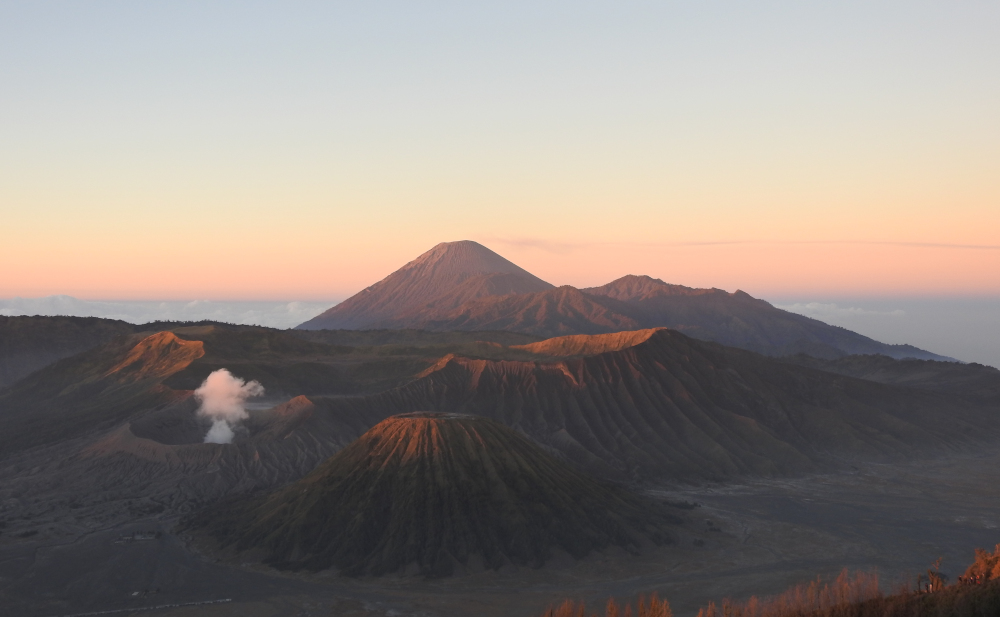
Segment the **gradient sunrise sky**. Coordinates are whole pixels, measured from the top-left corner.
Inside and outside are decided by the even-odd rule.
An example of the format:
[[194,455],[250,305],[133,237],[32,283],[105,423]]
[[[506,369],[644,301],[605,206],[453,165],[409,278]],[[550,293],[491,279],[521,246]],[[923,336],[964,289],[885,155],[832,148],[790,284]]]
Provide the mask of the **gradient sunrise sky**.
[[633,272],[692,286],[745,290],[758,297],[1000,295],[1000,2],[910,2],[379,2],[0,2],[0,298],[66,294],[89,299],[341,299],[379,279],[442,240],[475,239],[550,282],[587,287]]

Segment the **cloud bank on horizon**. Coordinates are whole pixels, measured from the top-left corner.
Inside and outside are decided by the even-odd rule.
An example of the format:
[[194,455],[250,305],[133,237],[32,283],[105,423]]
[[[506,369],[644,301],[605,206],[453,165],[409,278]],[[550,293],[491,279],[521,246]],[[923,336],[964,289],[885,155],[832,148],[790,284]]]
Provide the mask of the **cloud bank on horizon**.
[[0,316],[19,316],[23,315],[96,317],[119,320],[137,324],[159,321],[195,321],[208,320],[243,325],[255,325],[284,329],[291,328],[318,315],[334,305],[336,301],[316,302],[242,301],[106,301],[84,300],[64,295],[35,298],[17,298],[0,300]]
[[892,344],[907,343],[967,362],[976,362],[1000,368],[1000,297],[964,298],[933,297],[923,298],[904,298],[863,298],[820,301],[793,299],[771,302],[778,308],[860,333],[880,341]]

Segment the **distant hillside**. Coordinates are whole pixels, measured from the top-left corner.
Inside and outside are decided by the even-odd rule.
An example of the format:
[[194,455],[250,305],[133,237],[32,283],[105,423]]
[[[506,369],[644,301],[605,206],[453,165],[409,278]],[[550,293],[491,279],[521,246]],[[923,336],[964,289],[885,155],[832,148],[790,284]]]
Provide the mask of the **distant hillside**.
[[493,360],[446,356],[411,383],[382,393],[356,398],[316,399],[316,404],[332,416],[432,410],[488,416],[518,429],[542,444],[560,450],[572,461],[598,474],[621,479],[713,480],[745,475],[802,473],[832,467],[846,459],[887,459],[926,454],[927,450],[955,451],[995,439],[1000,432],[995,406],[950,395],[882,384],[791,364],[749,352],[694,340],[676,331],[661,329],[639,333],[549,340],[520,347],[551,357],[533,361]]
[[86,432],[109,428],[139,411],[155,407],[177,399],[182,395],[162,386],[163,380],[187,367],[190,363],[205,354],[201,341],[185,341],[170,332],[160,332],[146,337],[134,334],[123,336],[94,349],[56,362],[33,373],[0,393],[0,455],[42,444],[51,443]]
[[909,359],[898,360],[882,355],[855,355],[832,360],[825,360],[803,355],[783,359],[785,361],[826,371],[882,383],[944,393],[968,399],[991,403],[1000,406],[1000,370],[992,367],[974,363],[964,363]]
[[300,481],[267,496],[242,499],[212,508],[193,519],[191,526],[204,529],[224,547],[247,552],[278,568],[318,570],[334,568],[347,575],[379,575],[405,571],[430,577],[447,576],[466,569],[496,569],[509,564],[539,568],[559,550],[578,558],[613,544],[635,550],[651,540],[657,545],[670,540],[670,526],[680,521],[662,510],[662,506],[617,487],[587,478],[511,429],[487,418],[416,412],[384,420]]
[[837,326],[832,326],[814,319],[779,309],[742,291],[730,293],[717,289],[694,289],[677,285],[671,285],[650,277],[629,275],[606,285],[582,290],[585,294],[617,300],[629,306],[628,312],[642,328],[662,326],[677,329],[690,336],[773,356],[782,356],[804,353],[815,357],[828,358],[859,354],[880,354],[895,358],[911,358],[941,360],[953,360],[909,345],[889,345]]
[[110,341],[116,337],[134,332],[136,327],[123,321],[86,317],[14,317],[0,316],[0,389],[55,361],[68,357]]
[[379,282],[297,328],[307,330],[334,329],[421,329],[435,331],[509,331],[547,337],[574,334],[594,334],[667,326],[697,338],[773,356],[803,354],[830,359],[855,354],[881,354],[895,358],[952,360],[908,345],[888,345],[856,333],[780,309],[740,291],[732,293],[716,289],[695,289],[671,284],[646,276],[626,276],[600,287],[577,289],[570,286],[553,287],[475,242],[443,243]]
[[[443,356],[452,353],[484,358],[535,359],[539,354],[498,344],[490,339],[513,343],[530,343],[538,337],[514,333],[437,333],[421,331],[284,331],[252,326],[235,326],[208,322],[199,325],[160,324],[165,330],[125,334],[73,356],[53,362],[0,391],[0,457],[37,445],[53,443],[101,430],[141,413],[161,414],[153,408],[190,396],[212,371],[223,368],[244,379],[261,381],[272,399],[309,395],[356,395],[382,391],[408,381]],[[205,428],[191,418],[179,419],[171,406],[157,422],[169,432],[179,430],[178,423],[203,436]],[[53,318],[19,318],[43,325]],[[44,341],[45,330],[33,334]],[[352,432],[348,441],[361,433]],[[95,320],[99,327],[107,320]]]

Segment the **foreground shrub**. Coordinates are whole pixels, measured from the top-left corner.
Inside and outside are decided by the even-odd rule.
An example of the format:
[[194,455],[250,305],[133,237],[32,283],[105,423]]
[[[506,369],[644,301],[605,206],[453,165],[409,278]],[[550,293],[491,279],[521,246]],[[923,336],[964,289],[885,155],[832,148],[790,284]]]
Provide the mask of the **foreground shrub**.
[[964,575],[959,577],[959,584],[970,585],[985,583],[990,580],[1000,579],[1000,544],[997,544],[992,555],[983,549],[976,549],[974,562],[966,571]]
[[698,617],[797,617],[801,615],[827,615],[834,608],[871,601],[882,597],[877,574],[858,572],[851,576],[846,569],[833,581],[825,584],[820,578],[808,584],[801,584],[777,596],[761,599],[755,596],[744,602],[736,602],[726,599],[718,606],[713,602],[698,612]]
[[[825,582],[820,579],[791,588],[780,595],[737,602],[727,599],[718,604],[712,602],[698,611],[697,617],[1000,617],[1000,543],[992,553],[977,548],[975,560],[953,586],[947,584],[948,577],[939,571],[940,559],[926,574],[918,576],[915,588],[904,586],[894,594],[886,596],[880,590],[877,574],[860,572],[850,574],[846,569],[833,581]],[[654,594],[648,603],[641,597],[636,612],[629,603],[621,608],[614,599],[608,600],[603,617],[674,617],[669,605]],[[584,605],[566,599],[559,607],[550,607],[543,617],[588,617]],[[595,613],[589,617],[601,617]]]
[[[609,599],[604,612],[605,617],[673,617],[673,613],[667,601],[659,599],[655,592],[647,601],[645,597],[640,596],[637,606],[637,610],[633,612],[632,604],[626,603],[623,608],[613,599]],[[585,603],[578,604],[570,600],[566,600],[557,607],[551,607],[544,613],[544,617],[587,617]],[[590,617],[599,617],[597,613],[592,613]]]

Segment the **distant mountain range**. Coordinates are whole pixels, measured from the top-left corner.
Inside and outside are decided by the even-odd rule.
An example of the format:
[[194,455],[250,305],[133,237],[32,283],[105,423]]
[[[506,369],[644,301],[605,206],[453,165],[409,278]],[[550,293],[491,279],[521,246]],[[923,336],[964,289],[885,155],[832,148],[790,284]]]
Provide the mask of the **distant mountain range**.
[[435,331],[513,331],[548,337],[576,334],[596,334],[659,327],[673,328],[693,337],[774,356],[786,356],[804,353],[817,358],[834,359],[849,355],[878,354],[899,359],[953,360],[909,345],[888,345],[854,332],[777,308],[742,291],[731,293],[717,289],[699,289],[670,284],[648,276],[628,275],[602,286],[582,289],[551,285],[474,241],[443,242],[377,283],[297,327],[304,330],[421,329]]
[[[294,481],[388,416],[428,410],[488,417],[509,426],[588,473],[625,481],[663,480],[685,482],[824,470],[853,458],[876,460],[966,449],[995,441],[1000,370],[974,365],[857,356],[832,362],[798,356],[779,360],[694,339],[666,328],[595,335],[575,335],[518,344],[446,342],[453,334],[436,335],[442,342],[346,347],[305,340],[293,332],[234,326],[182,326],[159,332],[124,335],[94,349],[57,361],[0,391],[0,458],[52,446],[59,451],[38,454],[60,475],[66,472],[56,461],[85,449],[80,473],[92,474],[101,459],[100,478],[147,482],[162,471],[163,489],[173,495],[177,478],[212,464],[221,465],[231,485],[198,475],[199,499],[215,499],[235,486],[265,488]],[[253,412],[238,432],[232,448],[202,443],[208,428],[191,393],[210,372],[224,366],[241,378],[261,380],[277,408]]]

